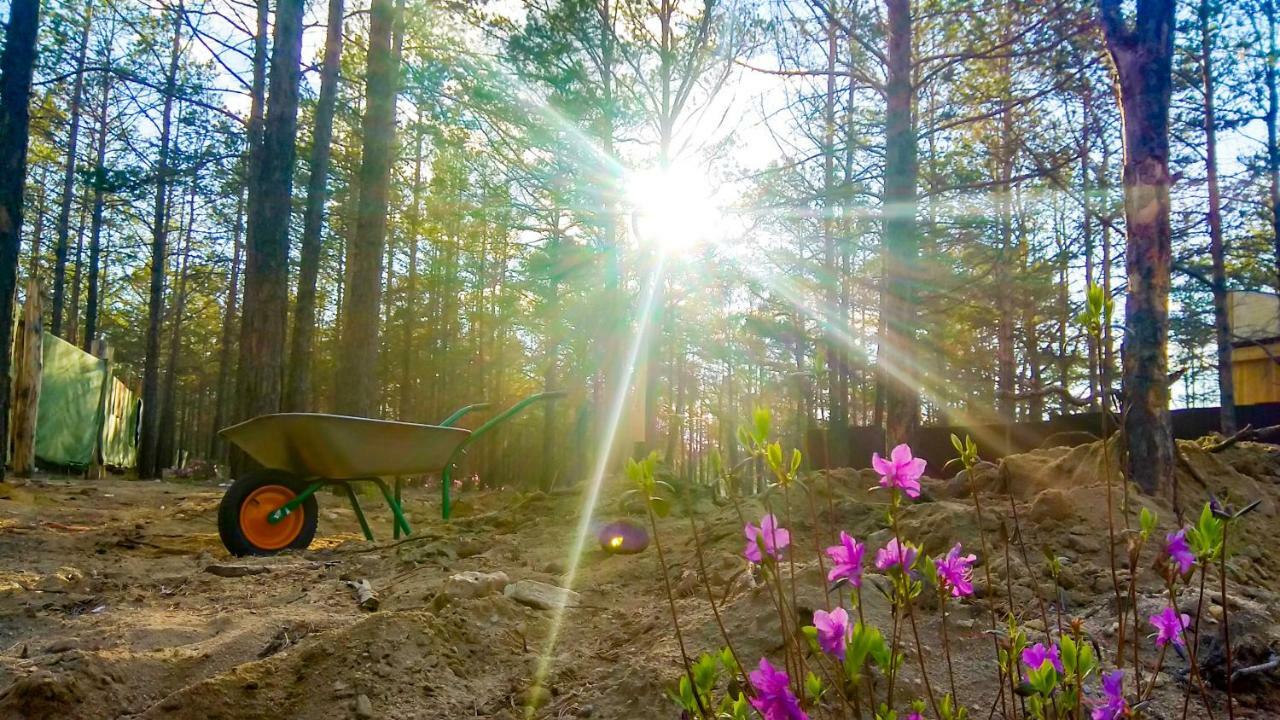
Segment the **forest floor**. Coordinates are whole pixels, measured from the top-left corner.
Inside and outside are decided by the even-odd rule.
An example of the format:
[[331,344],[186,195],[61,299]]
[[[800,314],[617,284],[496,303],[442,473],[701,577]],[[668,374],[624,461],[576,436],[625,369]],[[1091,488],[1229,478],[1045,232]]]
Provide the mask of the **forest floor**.
[[[513,581],[563,583],[581,498],[571,495],[472,493],[467,514],[445,525],[425,488],[409,489],[408,502],[416,535],[408,542],[365,543],[343,498],[325,493],[320,498],[320,531],[310,551],[256,559],[230,559],[218,539],[215,515],[222,490],[216,482],[101,480],[43,477],[24,484],[0,484],[0,718],[305,718],[519,718],[531,704],[540,718],[675,718],[679,712],[663,696],[680,671],[657,555],[609,556],[588,542],[575,577],[578,605],[563,612],[555,646],[549,642],[559,614],[522,604],[499,592],[441,594],[449,577],[465,571],[503,572]],[[998,602],[1011,593],[1035,641],[1045,621],[1059,623],[1054,594],[1102,648],[1114,647],[1116,612],[1106,550],[1105,488],[1097,472],[1101,444],[1018,455],[978,472]],[[1197,473],[1179,473],[1180,494],[1188,508],[1198,508],[1210,491],[1239,505],[1260,498],[1262,507],[1241,521],[1244,530],[1229,567],[1233,643],[1241,650],[1235,666],[1267,662],[1280,645],[1280,447],[1243,443],[1214,455],[1186,442],[1182,449]],[[698,524],[709,582],[745,665],[779,649],[776,611],[743,562],[741,524],[734,508],[707,504]],[[813,549],[835,526],[867,540],[872,550],[886,541],[884,493],[870,492],[872,474],[840,471],[808,480],[819,520],[815,528],[802,493],[791,495],[801,611],[826,604]],[[975,719],[1000,715],[987,606],[979,598],[952,606],[950,619],[957,691]],[[958,540],[981,554],[973,506],[962,479],[927,481],[925,498],[905,508],[901,532],[938,554]],[[687,517],[672,515],[659,525],[690,653],[722,646],[705,594]],[[1274,669],[1238,680],[1236,718],[1279,718],[1280,676]],[[1147,717],[1180,718],[1188,664],[1171,653],[1156,682]],[[1201,648],[1210,682],[1221,682],[1220,594],[1206,598]],[[1158,542],[1143,556],[1139,598],[1144,649],[1150,648],[1145,617],[1167,601],[1150,561],[1163,546]],[[934,682],[946,677],[936,612],[921,612],[919,631]],[[361,610],[347,581],[366,579],[382,598],[377,611]],[[1043,546],[1051,546],[1064,563],[1058,591],[1041,570]],[[868,587],[864,597],[867,620],[889,628],[885,602]],[[1173,525],[1173,513],[1164,501],[1134,496],[1133,503],[1159,511],[1162,533]],[[904,668],[906,694],[923,696],[914,649]],[[605,488],[597,518],[616,518],[618,487]],[[1226,717],[1224,692],[1209,690],[1215,717]],[[539,664],[546,668],[545,693],[529,689]],[[1156,654],[1143,652],[1143,682],[1149,684]],[[1020,528],[1024,541],[1005,550],[1001,536]],[[371,516],[377,533],[390,526],[386,511]],[[1194,614],[1195,594],[1183,593],[1179,605]],[[1192,701],[1189,717],[1207,717],[1198,699]],[[979,595],[986,595],[985,570],[978,568]],[[1028,581],[1028,561],[1040,582]]]

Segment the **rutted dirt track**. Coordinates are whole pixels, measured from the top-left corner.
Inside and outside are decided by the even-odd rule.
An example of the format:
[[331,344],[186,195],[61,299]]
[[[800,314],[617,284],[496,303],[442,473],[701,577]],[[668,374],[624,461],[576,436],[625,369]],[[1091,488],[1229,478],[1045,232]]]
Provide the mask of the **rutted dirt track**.
[[[515,718],[529,715],[550,718],[672,718],[678,714],[662,695],[678,672],[678,656],[654,551],[633,557],[609,556],[587,544],[574,585],[580,604],[564,612],[555,646],[550,643],[557,613],[528,606],[497,592],[447,599],[440,592],[449,577],[465,571],[503,572],[511,579],[563,584],[579,510],[579,497],[474,493],[469,514],[446,525],[433,516],[438,506],[423,488],[408,491],[415,538],[403,543],[364,543],[344,498],[321,495],[320,532],[311,550],[264,559],[233,560],[222,550],[214,523],[221,488],[212,483],[51,478],[0,487],[0,718]],[[1056,624],[1055,594],[1068,616],[1079,616],[1102,647],[1110,647],[1115,615],[1106,558],[1105,489],[1096,476],[1099,446],[1038,451],[986,469],[975,479],[989,512],[985,524],[999,603],[1007,595],[1003,535],[1021,527],[1024,543],[1010,545],[1015,610],[1034,628],[1041,627],[1040,597]],[[1183,451],[1210,488],[1180,474],[1182,496],[1189,507],[1212,491],[1237,502],[1264,499],[1246,522],[1248,544],[1238,548],[1230,568],[1233,623],[1246,662],[1263,662],[1280,649],[1280,558],[1272,550],[1280,540],[1280,449],[1246,443],[1213,455],[1187,443]],[[741,528],[735,509],[705,504],[698,524],[709,583],[745,663],[777,649],[777,613],[741,559]],[[809,516],[807,499],[793,497],[801,612],[840,599],[824,597],[813,549],[832,528],[845,529],[876,547],[888,539],[883,526],[884,495],[868,492],[873,475],[846,472],[810,480],[818,516]],[[721,646],[706,599],[687,516],[672,516],[660,527],[690,653]],[[963,481],[935,481],[903,517],[903,532],[937,554],[958,540],[978,550],[978,526]],[[953,608],[951,618],[959,695],[974,717],[987,717],[995,698],[987,606],[976,600]],[[1275,717],[1277,674],[1263,672],[1242,679],[1237,717]],[[1172,657],[1157,680],[1150,717],[1180,717],[1186,662]],[[925,611],[920,631],[927,661],[943,677],[936,613]],[[1139,605],[1144,618],[1164,602],[1157,579],[1148,568],[1155,548],[1144,559]],[[348,581],[366,579],[382,598],[378,611],[360,610]],[[1066,560],[1057,590],[1040,570],[1043,544]],[[1204,652],[1213,656],[1221,602],[1206,601]],[[888,612],[876,592],[866,592],[867,619],[888,627]],[[905,670],[908,693],[923,695],[912,650]],[[606,488],[598,517],[617,516],[614,487]],[[389,515],[374,511],[370,518],[380,536],[388,536]],[[1141,499],[1160,513],[1164,531],[1174,522],[1167,505]],[[545,689],[530,689],[539,666],[546,667]],[[1028,580],[1021,549],[1041,580],[1038,587]],[[1178,604],[1193,612],[1194,596],[1185,593]],[[1007,488],[1011,488],[1019,525],[1014,525]],[[1210,698],[1223,711],[1224,696],[1215,689]]]

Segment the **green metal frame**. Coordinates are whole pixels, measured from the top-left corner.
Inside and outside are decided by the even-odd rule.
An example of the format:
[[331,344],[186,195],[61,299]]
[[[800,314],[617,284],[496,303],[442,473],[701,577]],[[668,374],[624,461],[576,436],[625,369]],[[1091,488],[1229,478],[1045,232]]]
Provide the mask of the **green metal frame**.
[[[443,468],[441,476],[442,510],[442,520],[449,520],[453,505],[451,497],[452,474],[458,458],[465,453],[467,447],[493,428],[518,414],[534,403],[561,398],[567,394],[563,391],[549,391],[529,396],[490,419],[477,428],[456,448]],[[470,411],[469,407],[458,410],[449,420],[455,420]]]
[[[372,541],[374,536],[352,484],[356,482],[370,482],[377,486],[393,515],[393,538],[412,535],[412,530],[403,512],[402,495],[403,477],[397,476],[392,491],[383,479],[376,477],[335,480],[320,478],[307,478],[308,483],[301,493],[268,515],[267,521],[273,525],[281,521],[297,509],[321,487],[335,484],[343,486],[366,539]],[[442,471],[442,518],[448,521],[453,506],[450,495],[453,467],[466,448],[482,435],[518,414],[536,402],[562,397],[566,394],[561,391],[540,393],[526,398],[482,424],[463,441],[448,459]],[[483,402],[462,406],[439,424],[449,428],[467,414],[492,407],[490,403]]]

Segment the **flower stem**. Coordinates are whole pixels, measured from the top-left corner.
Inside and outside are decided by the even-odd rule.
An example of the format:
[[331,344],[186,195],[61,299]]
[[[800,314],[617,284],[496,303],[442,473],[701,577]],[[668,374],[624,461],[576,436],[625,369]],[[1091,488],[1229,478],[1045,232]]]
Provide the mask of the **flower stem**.
[[941,629],[941,634],[947,667],[950,690],[953,701],[958,703],[958,696],[955,681],[950,650],[948,626],[947,599],[947,593],[941,590],[940,595]]
[[656,520],[650,504],[646,502],[646,509],[662,574],[672,621],[679,647],[682,661],[685,671],[694,690],[693,695],[702,716],[708,717],[707,709],[703,705],[691,668],[679,621],[673,593],[671,587],[668,568],[656,524]]
[[[1200,672],[1198,656],[1201,617],[1203,610],[1206,580],[1205,565],[1199,564],[1199,592],[1195,619],[1189,651],[1189,657],[1192,673],[1198,683],[1201,698],[1209,718],[1213,720],[1213,713],[1209,702],[1203,677]],[[1186,720],[1189,706],[1191,687],[1188,682],[1183,701],[1182,720]],[[1172,605],[1177,606],[1176,601]]]
[[1227,592],[1227,579],[1226,568],[1228,545],[1228,533],[1231,522],[1227,521],[1223,523],[1223,534],[1219,569],[1223,614],[1222,622],[1226,665],[1226,685],[1228,720],[1234,720],[1232,652],[1229,621],[1229,604]]

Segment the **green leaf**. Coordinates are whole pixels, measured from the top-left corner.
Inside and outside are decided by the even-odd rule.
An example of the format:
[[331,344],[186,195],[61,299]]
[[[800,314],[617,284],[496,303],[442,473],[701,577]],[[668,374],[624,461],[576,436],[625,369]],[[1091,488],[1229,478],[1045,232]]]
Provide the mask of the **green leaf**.
[[791,460],[791,473],[794,474],[798,471],[802,463],[802,456],[799,449],[793,449]]
[[807,696],[815,703],[821,699],[824,688],[822,680],[814,672],[810,671],[805,678],[805,691]]
[[656,516],[663,518],[668,516],[670,512],[670,504],[666,499],[659,496],[653,496],[649,497],[649,505]]
[[1147,537],[1154,531],[1157,522],[1156,515],[1147,508],[1143,507],[1140,513],[1140,525],[1143,536]]
[[964,446],[957,434],[953,433],[949,435],[950,437],[951,444],[960,455],[964,455]]
[[759,445],[763,445],[767,440],[770,432],[772,421],[772,414],[768,407],[756,407],[753,412],[754,438]]

